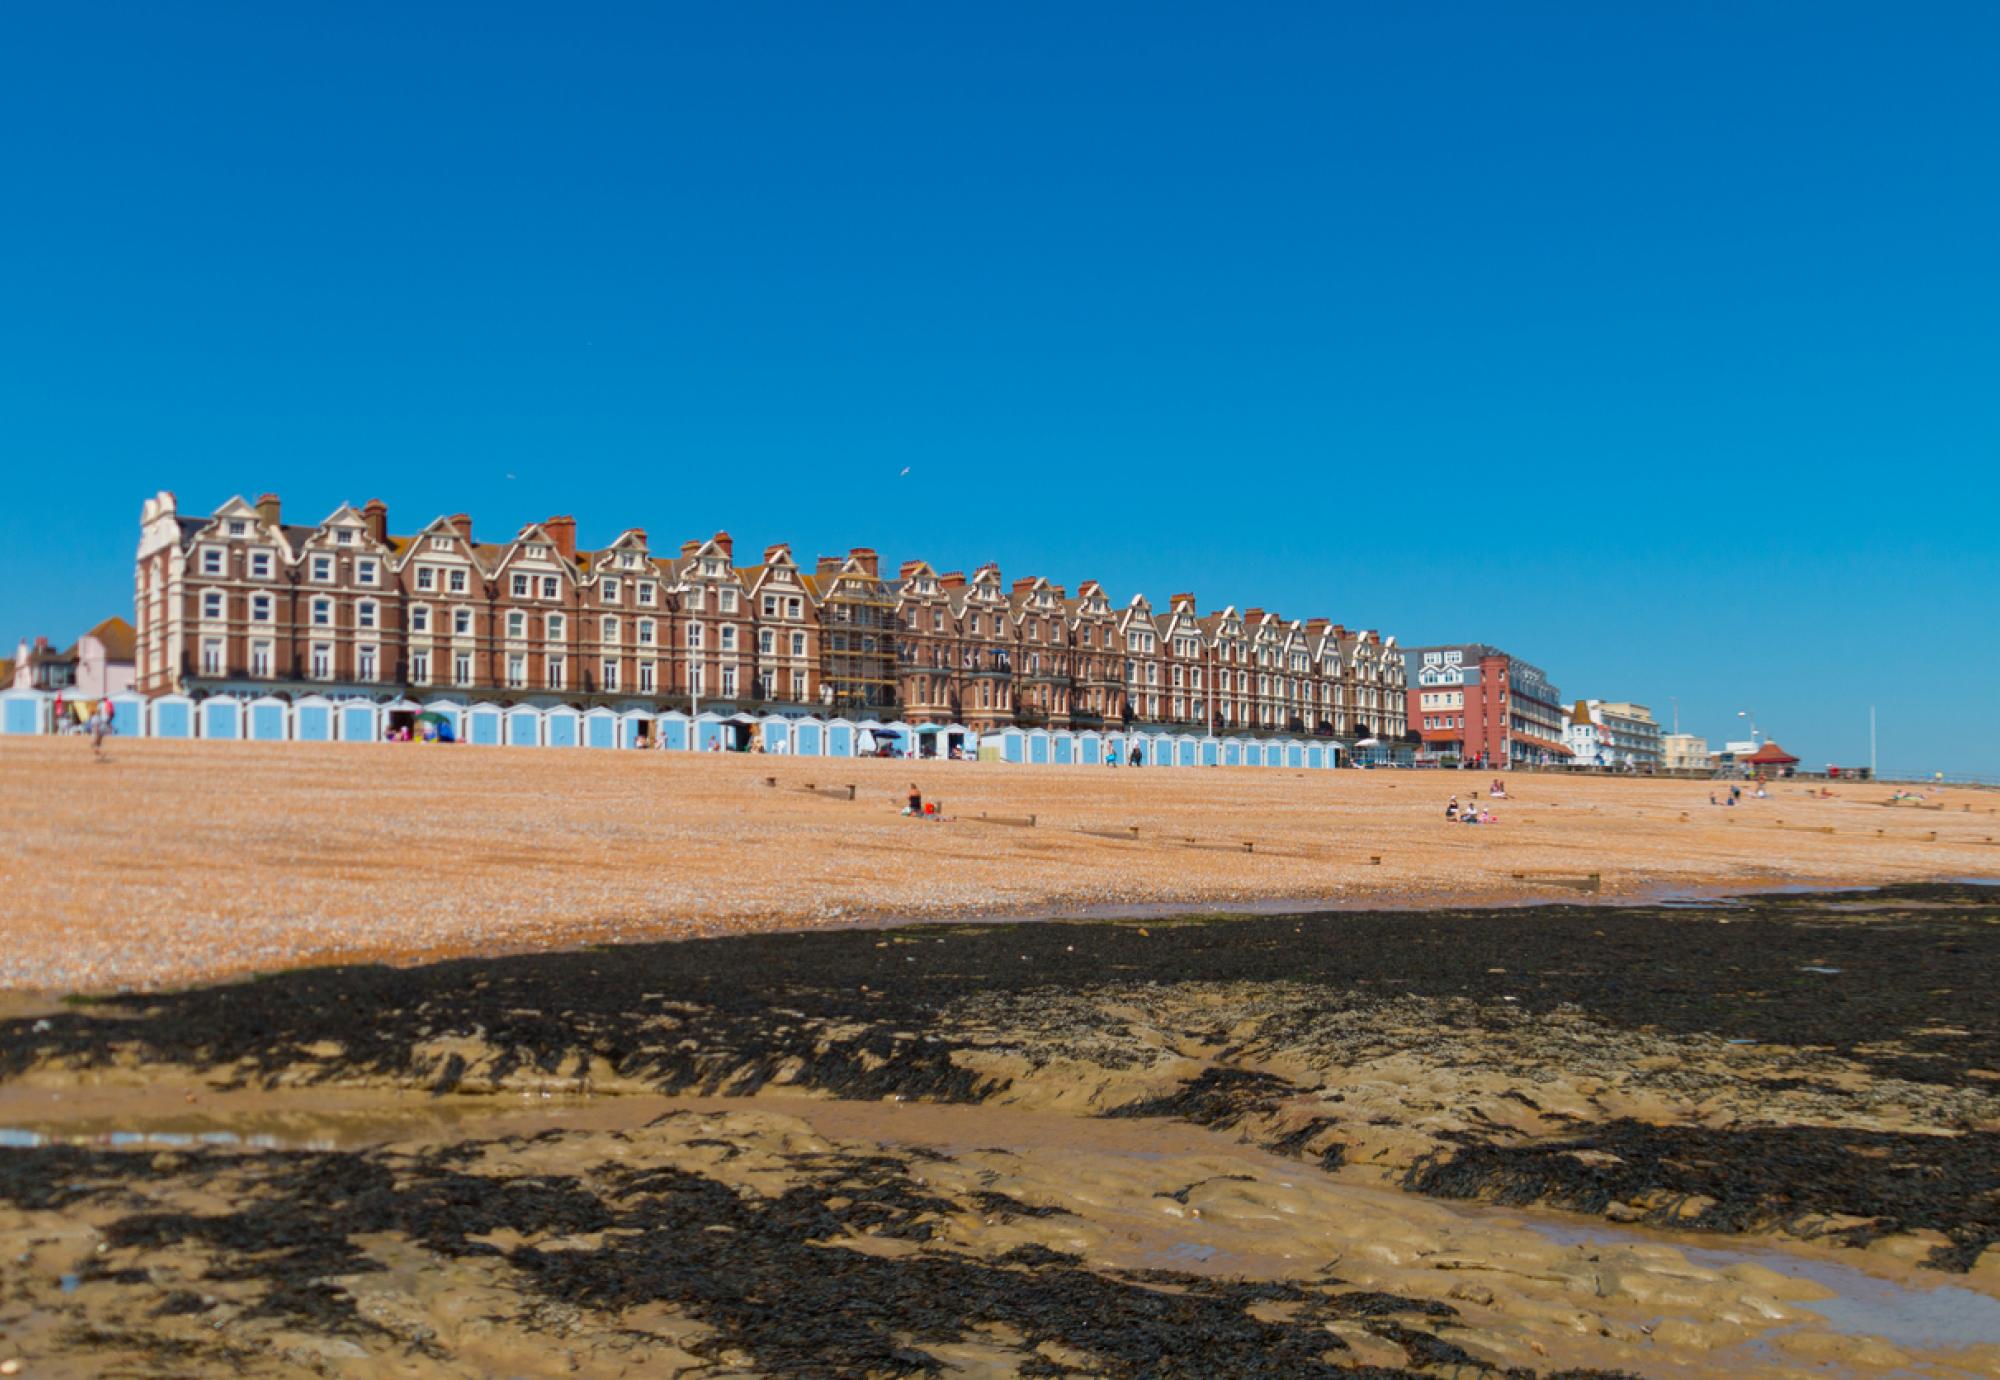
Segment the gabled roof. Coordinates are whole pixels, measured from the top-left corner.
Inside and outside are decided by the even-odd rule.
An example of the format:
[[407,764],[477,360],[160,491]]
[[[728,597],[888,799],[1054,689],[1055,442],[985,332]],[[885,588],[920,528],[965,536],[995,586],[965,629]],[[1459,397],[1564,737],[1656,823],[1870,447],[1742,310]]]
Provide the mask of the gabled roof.
[[108,661],[130,661],[136,658],[136,634],[130,623],[118,616],[111,616],[90,629],[86,636],[95,637],[103,645]]

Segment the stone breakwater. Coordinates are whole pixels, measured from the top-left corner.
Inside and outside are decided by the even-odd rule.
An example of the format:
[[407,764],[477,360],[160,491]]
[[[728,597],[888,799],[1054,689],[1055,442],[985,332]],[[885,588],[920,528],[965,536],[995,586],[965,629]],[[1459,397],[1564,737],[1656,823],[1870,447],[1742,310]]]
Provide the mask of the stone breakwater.
[[[0,1026],[0,1121],[28,1143],[0,1151],[0,1245],[28,1261],[0,1326],[76,1366],[396,1367],[440,1376],[550,1363],[606,1375],[635,1364],[700,1373],[1214,1374],[1413,1373],[1799,1373],[1815,1367],[2000,1374],[2000,1340],[1979,1332],[2000,1286],[2000,1035],[1989,994],[2000,957],[2000,891],[1940,884],[1671,906],[1572,906],[841,930],[393,967],[340,967],[26,1015]],[[1849,1324],[1813,1271],[1842,1270],[1953,1305],[1969,1330],[1921,1335]],[[267,1148],[203,1140],[274,1130]],[[106,1144],[116,1131],[190,1138]]]

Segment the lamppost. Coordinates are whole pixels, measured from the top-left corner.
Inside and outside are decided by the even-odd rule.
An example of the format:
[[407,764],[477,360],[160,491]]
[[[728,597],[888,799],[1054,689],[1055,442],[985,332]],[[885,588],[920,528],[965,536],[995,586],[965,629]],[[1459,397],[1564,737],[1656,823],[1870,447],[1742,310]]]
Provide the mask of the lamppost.
[[1754,716],[1754,711],[1746,710],[1738,711],[1737,716],[1748,720],[1752,736],[1753,747],[1757,745],[1759,740],[1759,735]]

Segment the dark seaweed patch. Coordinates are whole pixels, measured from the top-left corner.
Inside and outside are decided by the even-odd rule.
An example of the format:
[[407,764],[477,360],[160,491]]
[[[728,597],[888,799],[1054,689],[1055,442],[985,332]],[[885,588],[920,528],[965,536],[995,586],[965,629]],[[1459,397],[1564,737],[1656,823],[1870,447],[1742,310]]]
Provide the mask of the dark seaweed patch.
[[[358,1237],[386,1231],[404,1234],[445,1259],[502,1255],[530,1296],[524,1320],[553,1305],[608,1311],[662,1301],[703,1322],[711,1333],[686,1344],[718,1364],[743,1351],[761,1373],[842,1376],[922,1376],[942,1369],[927,1347],[951,1344],[994,1325],[1022,1336],[1027,1352],[1047,1342],[1086,1358],[1084,1373],[1124,1377],[1403,1375],[1411,1372],[1337,1364],[1344,1345],[1323,1323],[1351,1317],[1402,1346],[1416,1366],[1485,1366],[1426,1329],[1456,1316],[1448,1304],[1279,1281],[1244,1282],[1155,1270],[1120,1278],[1092,1271],[1068,1253],[1023,1245],[992,1261],[931,1247],[890,1258],[842,1246],[856,1235],[922,1242],[953,1204],[919,1183],[895,1156],[805,1155],[793,1162],[803,1181],[770,1198],[681,1170],[603,1163],[578,1174],[504,1179],[469,1175],[438,1157],[364,1151],[246,1153],[210,1150],[179,1157],[170,1172],[195,1182],[229,1182],[240,1209],[212,1215],[139,1211],[115,1220],[106,1236],[114,1250],[182,1243],[205,1251],[210,1278],[261,1282],[264,1291],[251,1312],[326,1333],[369,1331],[333,1278],[371,1268]],[[121,1170],[143,1170],[147,1156],[81,1149],[63,1158],[29,1151],[0,1152],[0,1196],[16,1202],[51,1198],[47,1180],[67,1168],[85,1172],[84,1197],[122,1202]],[[217,1356],[184,1341],[133,1334],[78,1335],[78,1347],[140,1349],[158,1360]],[[203,1311],[199,1297],[175,1289],[154,1307],[156,1317]],[[1249,1306],[1275,1300],[1297,1306],[1284,1322],[1251,1317]],[[474,1238],[505,1231],[538,1241],[508,1251]],[[1071,1374],[1053,1363],[1023,1358],[1024,1373]]]
[[1652,1222],[1710,1231],[1800,1230],[1811,1218],[1836,1215],[1866,1217],[1869,1222],[1828,1232],[1848,1244],[1863,1245],[1888,1234],[1930,1228],[1951,1237],[1951,1245],[1934,1248],[1926,1263],[1941,1269],[1967,1271],[1986,1247],[2000,1240],[2000,1133],[1982,1132],[1945,1136],[1785,1126],[1724,1130],[1662,1126],[1624,1119],[1558,1140],[1504,1146],[1460,1135],[1458,1147],[1418,1162],[1407,1174],[1404,1186],[1437,1197],[1486,1200],[1512,1205],[1543,1203],[1598,1214],[1615,1202],[1649,1205],[1643,1215]]

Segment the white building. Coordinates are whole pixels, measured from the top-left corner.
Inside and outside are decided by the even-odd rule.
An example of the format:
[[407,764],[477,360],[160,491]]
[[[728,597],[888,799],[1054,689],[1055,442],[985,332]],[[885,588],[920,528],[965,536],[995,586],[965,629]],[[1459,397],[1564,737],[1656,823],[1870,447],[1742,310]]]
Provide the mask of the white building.
[[1648,707],[1631,702],[1578,700],[1568,716],[1563,739],[1578,765],[1655,769],[1663,765],[1662,734]]

